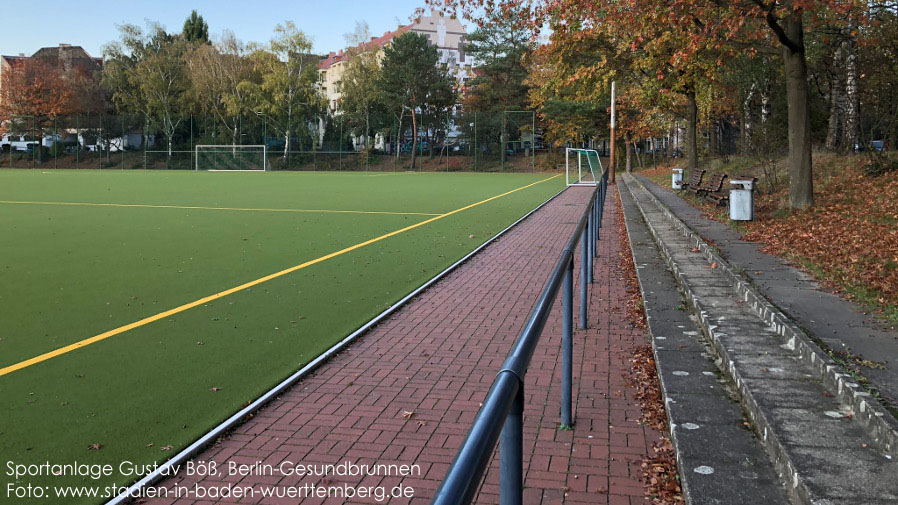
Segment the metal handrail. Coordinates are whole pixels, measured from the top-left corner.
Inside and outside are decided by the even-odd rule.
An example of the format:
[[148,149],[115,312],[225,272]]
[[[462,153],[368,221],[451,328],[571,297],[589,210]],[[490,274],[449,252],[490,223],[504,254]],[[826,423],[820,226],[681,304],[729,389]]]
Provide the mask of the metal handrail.
[[522,501],[523,479],[523,439],[524,377],[557,295],[562,290],[563,337],[562,342],[562,400],[561,425],[567,427],[573,426],[571,407],[572,400],[573,261],[577,243],[581,244],[580,327],[585,328],[587,324],[587,285],[593,282],[592,264],[595,257],[607,187],[608,171],[605,170],[539,298],[531,312],[526,324],[498,373],[467,435],[432,501],[432,505],[466,505],[471,503],[482,479],[497,441],[501,435],[500,452],[500,505],[520,505]]

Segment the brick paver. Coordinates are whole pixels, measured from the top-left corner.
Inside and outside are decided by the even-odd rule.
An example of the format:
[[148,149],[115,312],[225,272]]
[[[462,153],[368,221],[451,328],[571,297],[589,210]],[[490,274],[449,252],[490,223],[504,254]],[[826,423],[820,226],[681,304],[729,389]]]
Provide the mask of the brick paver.
[[[386,486],[387,492],[399,484],[413,488],[414,498],[390,499],[391,503],[429,503],[466,434],[495,375],[524,324],[588,198],[588,189],[572,187],[299,383],[222,440],[199,455],[197,461],[216,462],[221,475],[205,478],[182,471],[159,486],[191,490],[190,498],[148,500],[153,504],[250,503],[377,503],[376,498],[262,498],[262,488],[283,490],[296,485],[339,486]],[[589,330],[575,332],[575,425],[573,431],[560,430],[560,301],[556,305],[527,373],[524,428],[525,504],[645,504],[639,463],[659,435],[639,423],[640,408],[626,379],[631,349],[645,338],[641,331],[629,328],[624,308],[625,286],[618,271],[620,247],[616,231],[618,199],[614,185],[609,190],[589,309]],[[418,464],[419,476],[314,477],[291,475],[241,475],[230,472],[234,465],[337,464],[347,460],[359,464]],[[493,458],[476,503],[498,503],[498,457]],[[213,492],[246,488],[252,488],[256,496],[199,499],[193,493],[197,488]]]

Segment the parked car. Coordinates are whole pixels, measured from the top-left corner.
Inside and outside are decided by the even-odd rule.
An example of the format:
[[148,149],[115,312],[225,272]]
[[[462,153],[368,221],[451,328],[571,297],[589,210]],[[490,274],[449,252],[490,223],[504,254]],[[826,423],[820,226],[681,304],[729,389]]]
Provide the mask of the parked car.
[[884,140],[872,140],[869,144],[857,143],[855,145],[855,151],[859,152],[867,150],[868,148],[873,151],[879,152],[883,152],[889,149]]

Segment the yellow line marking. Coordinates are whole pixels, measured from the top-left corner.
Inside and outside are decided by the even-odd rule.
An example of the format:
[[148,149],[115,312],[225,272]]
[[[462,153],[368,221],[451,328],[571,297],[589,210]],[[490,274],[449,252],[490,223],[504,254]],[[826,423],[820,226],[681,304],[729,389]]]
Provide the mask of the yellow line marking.
[[368,240],[356,244],[320,257],[245,283],[142,319],[137,321],[105,332],[0,369],[0,376],[8,374],[95,343],[185,311],[190,309],[297,271],[316,264],[397,235],[514,193],[560,176],[558,174],[454,210]]
[[320,209],[295,209],[273,208],[245,208],[223,207],[195,206],[162,205],[144,204],[99,203],[87,202],[57,202],[35,201],[22,201],[0,200],[0,204],[46,205],[57,206],[83,206],[106,207],[145,208],[170,209],[205,210],[240,211],[267,212],[308,213],[366,214],[391,215],[404,215],[437,216],[440,214],[434,213],[381,211],[342,210]]

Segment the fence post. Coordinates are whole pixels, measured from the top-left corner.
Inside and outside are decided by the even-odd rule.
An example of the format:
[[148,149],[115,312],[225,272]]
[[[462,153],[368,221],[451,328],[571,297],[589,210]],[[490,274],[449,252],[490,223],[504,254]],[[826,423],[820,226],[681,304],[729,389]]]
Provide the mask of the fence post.
[[[100,142],[102,137],[105,133],[104,129],[103,116],[98,114],[99,126],[98,133],[96,136],[95,148],[95,152],[97,152],[98,166],[97,164],[98,169],[102,169],[102,154],[100,150]],[[108,144],[107,147],[107,152],[108,150]]]
[[477,165],[479,147],[477,143],[477,111],[474,111],[474,171],[478,171],[478,163]]
[[573,309],[572,305],[573,289],[573,257],[572,255],[565,270],[562,289],[562,370],[562,402],[561,423],[564,428],[572,426],[571,406],[572,402],[572,348],[573,326]]
[[524,383],[519,379],[519,386],[512,405],[501,432],[500,445],[500,505],[522,505],[523,480],[523,435],[522,424],[524,401]]
[[342,145],[343,139],[343,117],[341,113],[340,120],[340,134],[338,143],[339,155],[339,170],[342,171],[343,169],[342,155],[343,143]]

